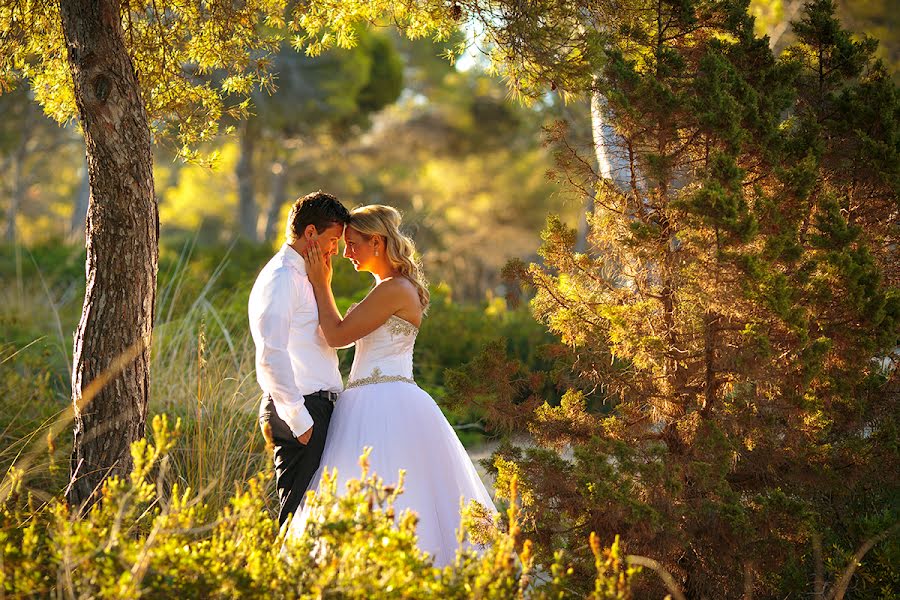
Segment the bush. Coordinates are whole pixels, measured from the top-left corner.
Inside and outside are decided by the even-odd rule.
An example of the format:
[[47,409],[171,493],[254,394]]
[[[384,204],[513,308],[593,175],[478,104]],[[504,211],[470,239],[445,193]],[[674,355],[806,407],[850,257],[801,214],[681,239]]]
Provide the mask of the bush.
[[[0,570],[0,591],[15,596],[53,596],[108,598],[474,598],[560,598],[566,596],[568,571],[561,552],[542,574],[533,561],[530,542],[520,542],[515,500],[509,511],[510,530],[499,532],[484,511],[468,510],[465,527],[488,545],[476,549],[460,547],[455,564],[439,569],[416,546],[416,516],[410,512],[394,515],[393,503],[403,486],[391,487],[367,471],[365,454],[361,459],[362,478],[348,482],[347,492],[338,497],[335,477],[327,477],[318,496],[309,496],[314,513],[323,518],[311,520],[304,538],[287,540],[266,508],[266,475],[257,475],[244,483],[221,510],[212,513],[195,490],[167,484],[170,473],[170,452],[175,448],[181,421],[172,428],[165,415],[153,418],[153,443],[143,439],[132,446],[135,467],[129,479],[110,478],[103,486],[101,500],[80,516],[59,498],[40,505],[30,495],[22,493],[21,474],[14,470],[3,480],[0,513],[0,543],[4,554]],[[627,565],[616,544],[605,550],[592,538],[597,570],[594,599],[629,598],[629,582],[636,569]]]

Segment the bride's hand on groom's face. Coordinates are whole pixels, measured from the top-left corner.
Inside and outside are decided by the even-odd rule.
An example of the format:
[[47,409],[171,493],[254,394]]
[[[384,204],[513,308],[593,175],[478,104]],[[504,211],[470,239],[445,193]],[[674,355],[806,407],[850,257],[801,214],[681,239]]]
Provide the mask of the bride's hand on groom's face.
[[311,240],[303,254],[306,263],[308,276],[312,284],[330,285],[333,273],[331,259],[322,249],[318,240]]

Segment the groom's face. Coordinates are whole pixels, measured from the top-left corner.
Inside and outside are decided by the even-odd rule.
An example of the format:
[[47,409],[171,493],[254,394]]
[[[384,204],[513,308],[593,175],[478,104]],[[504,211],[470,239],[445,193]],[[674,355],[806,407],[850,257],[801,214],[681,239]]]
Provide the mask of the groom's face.
[[316,233],[315,228],[311,226],[311,239],[308,241],[317,240],[320,247],[327,257],[338,254],[339,247],[339,243],[343,234],[344,228],[343,224],[335,223],[327,228],[321,233]]

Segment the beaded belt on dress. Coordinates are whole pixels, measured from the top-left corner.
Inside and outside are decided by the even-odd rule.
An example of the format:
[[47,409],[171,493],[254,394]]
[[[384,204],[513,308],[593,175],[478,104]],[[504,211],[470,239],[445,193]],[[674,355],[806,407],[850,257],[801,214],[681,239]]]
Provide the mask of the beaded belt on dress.
[[350,381],[344,388],[348,389],[365,385],[389,382],[405,382],[415,384],[415,382],[412,378],[399,375],[384,375],[379,368],[375,368],[370,376]]

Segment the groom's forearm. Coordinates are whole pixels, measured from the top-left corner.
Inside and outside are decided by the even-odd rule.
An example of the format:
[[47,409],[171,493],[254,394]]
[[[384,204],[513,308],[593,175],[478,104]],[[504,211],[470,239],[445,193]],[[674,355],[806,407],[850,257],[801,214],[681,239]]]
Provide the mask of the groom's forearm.
[[281,417],[296,436],[303,434],[312,426],[313,420],[305,405],[305,400],[299,389],[294,382],[293,370],[287,349],[271,339],[263,342],[263,346],[257,357],[256,363],[257,379],[261,387],[271,395]]

